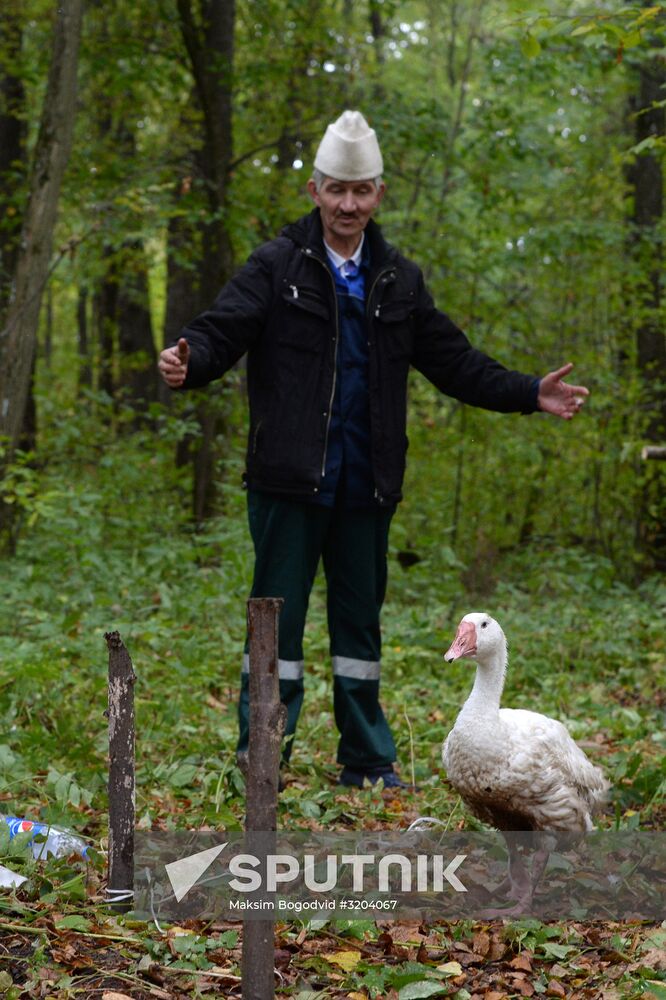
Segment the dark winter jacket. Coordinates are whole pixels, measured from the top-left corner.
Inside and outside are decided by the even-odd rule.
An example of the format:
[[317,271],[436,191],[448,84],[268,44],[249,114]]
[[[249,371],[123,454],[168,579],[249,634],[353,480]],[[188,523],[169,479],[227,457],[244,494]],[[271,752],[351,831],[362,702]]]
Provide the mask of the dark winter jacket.
[[[200,387],[225,374],[246,351],[250,417],[246,477],[248,487],[299,498],[317,496],[325,463],[331,406],[334,394],[339,328],[334,280],[327,264],[319,213],[318,209],[285,228],[278,238],[260,247],[220,293],[213,306],[182,331],[191,352],[185,388]],[[411,364],[443,392],[468,404],[503,412],[531,412],[536,409],[536,379],[508,369],[471,346],[465,335],[433,303],[419,268],[384,240],[378,226],[371,220],[365,230],[370,252],[370,272],[366,284],[372,462],[375,495],[379,504],[392,504],[400,499],[406,456],[407,375]]]

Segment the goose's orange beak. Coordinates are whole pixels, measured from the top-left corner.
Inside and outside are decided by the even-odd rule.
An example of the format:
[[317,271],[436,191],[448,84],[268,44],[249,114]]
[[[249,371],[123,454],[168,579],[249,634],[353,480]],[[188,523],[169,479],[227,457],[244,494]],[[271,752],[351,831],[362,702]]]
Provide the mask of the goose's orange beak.
[[446,662],[451,662],[459,658],[476,655],[477,646],[476,627],[472,622],[462,620],[458,627],[455,639],[449,649],[444,655]]

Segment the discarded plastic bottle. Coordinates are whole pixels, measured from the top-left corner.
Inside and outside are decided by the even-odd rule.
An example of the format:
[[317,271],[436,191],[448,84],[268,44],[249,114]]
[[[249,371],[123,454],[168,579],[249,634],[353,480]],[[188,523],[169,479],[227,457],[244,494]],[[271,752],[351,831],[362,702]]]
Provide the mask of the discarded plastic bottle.
[[[0,816],[0,822],[6,823],[9,828],[10,840],[18,834],[31,831],[33,835],[29,842],[34,857],[44,859],[49,855],[61,857],[76,853],[86,859],[88,848],[84,841],[70,831],[25,819],[8,816]],[[39,835],[43,835],[47,840],[36,843],[35,838]]]

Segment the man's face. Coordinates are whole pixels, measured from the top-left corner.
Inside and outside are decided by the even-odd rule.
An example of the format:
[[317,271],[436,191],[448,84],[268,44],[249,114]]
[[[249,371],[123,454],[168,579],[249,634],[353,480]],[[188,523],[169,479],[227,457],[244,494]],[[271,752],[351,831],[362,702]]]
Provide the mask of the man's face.
[[322,224],[326,241],[334,248],[336,242],[348,245],[357,243],[370,218],[382,200],[385,188],[383,184],[376,186],[373,180],[349,181],[341,181],[326,177],[318,192],[312,178],[308,182],[308,189],[315,203],[320,209]]

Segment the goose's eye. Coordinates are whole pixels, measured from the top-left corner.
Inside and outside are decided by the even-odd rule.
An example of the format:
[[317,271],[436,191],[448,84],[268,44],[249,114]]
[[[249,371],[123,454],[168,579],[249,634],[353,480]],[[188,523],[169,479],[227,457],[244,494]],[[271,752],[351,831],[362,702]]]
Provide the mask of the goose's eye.
[[489,622],[488,621],[484,621],[480,624],[482,628],[486,628],[489,624]]

